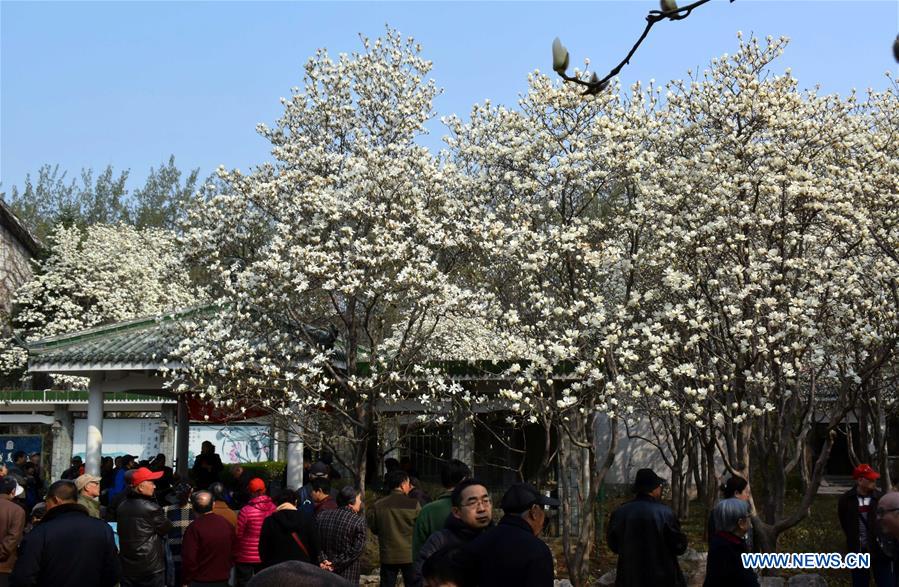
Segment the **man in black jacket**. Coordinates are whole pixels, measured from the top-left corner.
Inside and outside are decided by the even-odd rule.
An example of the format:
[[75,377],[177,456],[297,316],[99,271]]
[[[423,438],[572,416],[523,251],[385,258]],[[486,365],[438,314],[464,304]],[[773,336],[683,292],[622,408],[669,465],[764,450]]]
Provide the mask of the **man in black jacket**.
[[162,472],[153,472],[143,466],[133,472],[127,497],[118,508],[117,517],[121,553],[122,573],[121,587],[165,587],[165,549],[163,538],[173,527],[154,497],[155,489],[154,480],[163,476]]
[[423,581],[422,569],[426,561],[437,553],[449,548],[462,546],[475,539],[492,525],[492,503],[488,490],[480,481],[473,479],[465,479],[457,484],[451,493],[451,513],[446,519],[444,528],[430,535],[421,548],[415,562],[415,585],[421,585]]
[[73,480],[82,474],[83,462],[81,456],[73,456],[70,462],[70,468],[65,470],[61,475],[61,479],[66,480]]
[[607,530],[607,540],[610,549],[618,555],[618,559],[615,586],[622,587],[686,586],[686,582],[679,566],[677,556],[684,553],[687,547],[687,537],[681,530],[677,519],[672,510],[660,502],[662,489],[665,480],[659,477],[650,469],[640,469],[637,473],[633,490],[637,497],[622,505],[612,513]]
[[843,494],[838,500],[838,517],[847,542],[847,553],[871,553],[871,564],[869,569],[855,569],[851,570],[854,585],[869,585],[872,577],[877,587],[893,586],[895,582],[890,561],[878,545],[878,539],[881,533],[875,514],[882,493],[876,487],[876,480],[881,476],[867,464],[861,464],[853,470],[853,477],[856,481],[856,485]]
[[108,524],[89,516],[85,508],[77,503],[77,487],[70,481],[64,480],[51,484],[46,497],[47,512],[40,523],[24,539],[16,565],[10,579],[10,586],[15,587],[81,587],[85,586],[112,587],[119,582],[121,570],[112,530]]
[[195,457],[195,461],[192,470],[192,475],[196,485],[197,489],[208,489],[209,485],[219,480],[219,476],[224,468],[223,464],[220,457],[215,451],[214,445],[209,441],[204,441],[201,446],[201,453]]
[[262,567],[266,568],[287,561],[294,560],[318,565],[319,553],[319,538],[312,518],[309,514],[297,509],[297,493],[289,488],[281,492],[274,501],[278,506],[276,511],[265,519],[260,532],[259,553]]
[[482,587],[502,587],[514,585],[518,587],[552,587],[554,583],[554,568],[552,554],[547,545],[539,538],[546,520],[545,506],[557,507],[560,501],[542,495],[531,485],[524,483],[515,483],[503,496],[500,506],[504,512],[504,516],[495,528],[482,534],[462,548],[469,560],[466,565],[472,570],[476,584]]

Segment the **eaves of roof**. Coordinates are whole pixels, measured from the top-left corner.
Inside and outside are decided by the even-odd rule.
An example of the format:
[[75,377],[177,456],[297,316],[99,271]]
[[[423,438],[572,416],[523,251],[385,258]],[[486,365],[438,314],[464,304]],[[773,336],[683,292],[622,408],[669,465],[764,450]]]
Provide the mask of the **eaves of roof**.
[[184,321],[207,315],[215,311],[215,306],[202,306],[159,316],[135,319],[35,341],[28,344],[29,358],[29,372],[60,373],[82,373],[107,370],[157,370],[178,365],[167,360],[185,335]]

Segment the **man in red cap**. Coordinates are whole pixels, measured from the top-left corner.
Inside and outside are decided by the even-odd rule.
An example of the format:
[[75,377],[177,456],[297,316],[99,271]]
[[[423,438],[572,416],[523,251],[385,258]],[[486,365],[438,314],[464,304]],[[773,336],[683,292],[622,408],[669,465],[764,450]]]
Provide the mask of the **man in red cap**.
[[847,541],[847,552],[860,553],[871,553],[871,566],[867,569],[852,569],[853,586],[869,586],[871,578],[878,587],[894,586],[891,563],[880,547],[877,539],[881,532],[875,513],[882,492],[876,488],[876,481],[880,476],[869,464],[860,464],[854,470],[852,475],[857,484],[841,496],[838,503],[838,517]]
[[171,529],[172,525],[155,498],[155,480],[163,476],[163,471],[154,472],[144,466],[133,471],[126,499],[118,508],[117,514],[122,570],[121,587],[165,587],[165,548],[163,539]]

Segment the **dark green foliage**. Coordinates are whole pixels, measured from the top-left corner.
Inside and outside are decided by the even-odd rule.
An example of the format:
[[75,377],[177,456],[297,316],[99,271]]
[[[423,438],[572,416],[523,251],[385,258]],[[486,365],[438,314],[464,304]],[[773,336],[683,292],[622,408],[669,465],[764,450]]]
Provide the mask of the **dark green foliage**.
[[59,165],[46,164],[40,167],[35,178],[27,174],[23,188],[13,185],[6,201],[22,221],[43,242],[56,224],[87,226],[95,224],[129,223],[139,227],[160,227],[175,229],[185,212],[188,200],[197,188],[198,169],[194,169],[182,180],[182,172],[176,167],[173,155],[158,168],[152,168],[144,185],[130,193],[126,185],[129,175],[129,170],[116,173],[110,165],[97,174],[91,169],[82,169],[80,179],[68,178],[67,171],[60,171]]

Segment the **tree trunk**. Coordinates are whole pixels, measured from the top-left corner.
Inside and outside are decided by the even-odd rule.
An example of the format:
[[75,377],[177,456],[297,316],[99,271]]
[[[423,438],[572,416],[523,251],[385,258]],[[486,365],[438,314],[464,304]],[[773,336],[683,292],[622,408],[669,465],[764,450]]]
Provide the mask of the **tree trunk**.
[[599,489],[613,461],[617,444],[617,416],[609,420],[609,444],[602,457],[602,461],[598,463],[595,430],[597,414],[594,412],[586,418],[571,422],[570,429],[559,428],[559,482],[561,502],[561,521],[564,556],[569,573],[569,579],[574,587],[585,587],[590,584],[590,565],[596,542],[596,512]]
[[[755,535],[758,539],[758,551],[763,552],[775,552],[777,548],[777,540],[782,533],[798,524],[808,516],[811,505],[823,477],[823,472],[833,444],[835,433],[833,429],[836,425],[832,422],[830,426],[831,430],[827,435],[818,458],[815,463],[810,479],[810,484],[804,493],[800,502],[793,514],[789,516],[780,518],[770,524],[762,520],[753,520]],[[780,508],[774,507],[783,512],[782,498]]]

